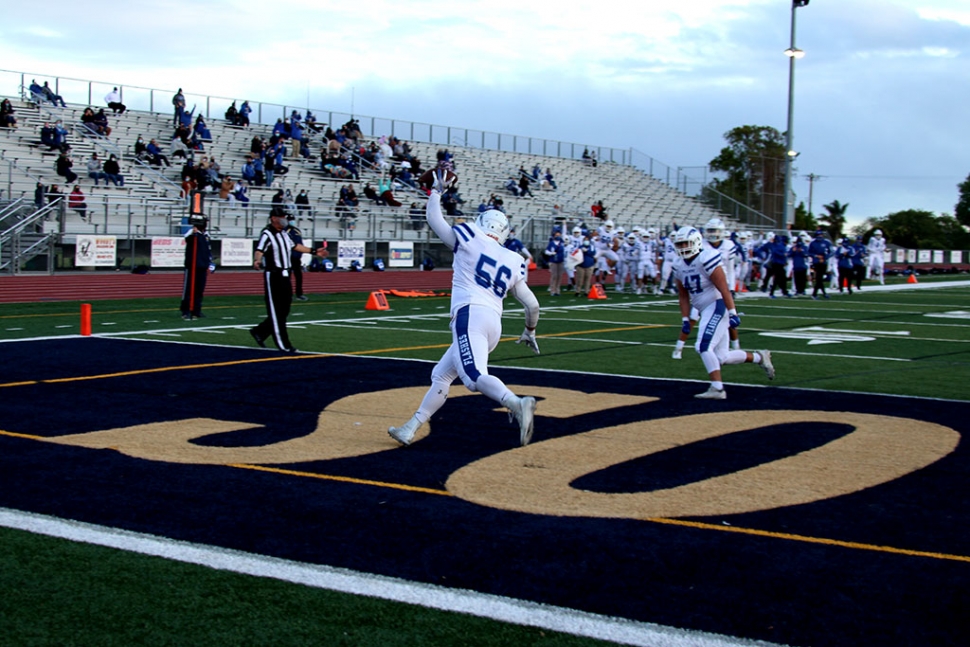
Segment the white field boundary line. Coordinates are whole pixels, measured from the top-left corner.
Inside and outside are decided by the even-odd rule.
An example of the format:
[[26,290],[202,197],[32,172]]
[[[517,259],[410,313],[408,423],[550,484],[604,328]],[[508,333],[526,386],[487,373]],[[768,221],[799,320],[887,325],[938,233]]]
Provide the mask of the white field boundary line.
[[8,509],[0,508],[0,526],[67,540],[121,550],[234,573],[277,580],[295,584],[482,617],[518,625],[534,627],[623,644],[653,647],[770,647],[772,643],[736,638],[601,615],[463,589],[453,589],[346,569],[299,562],[124,530]]

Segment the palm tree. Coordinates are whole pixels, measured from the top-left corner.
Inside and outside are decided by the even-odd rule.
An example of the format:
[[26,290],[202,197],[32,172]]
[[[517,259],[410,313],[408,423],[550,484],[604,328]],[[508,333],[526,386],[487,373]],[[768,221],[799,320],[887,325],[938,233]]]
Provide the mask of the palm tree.
[[843,205],[838,200],[834,200],[832,203],[823,205],[827,213],[819,217],[819,221],[826,225],[826,228],[832,240],[837,240],[841,238],[843,234],[843,228],[846,222],[845,213],[849,205],[848,203]]

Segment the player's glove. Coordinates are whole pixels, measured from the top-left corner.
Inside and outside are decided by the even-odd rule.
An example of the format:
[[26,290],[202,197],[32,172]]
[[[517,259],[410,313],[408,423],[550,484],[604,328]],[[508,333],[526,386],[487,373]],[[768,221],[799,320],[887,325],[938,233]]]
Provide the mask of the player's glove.
[[736,312],[732,311],[729,314],[729,328],[739,328],[741,321],[740,316]]
[[524,343],[530,348],[531,348],[536,355],[540,355],[540,351],[537,342],[534,330],[525,329],[518,340],[516,342],[517,344]]
[[688,317],[683,317],[682,329],[682,333],[689,336],[691,329],[691,323]]
[[432,186],[432,191],[440,195],[444,193],[446,186],[447,171],[440,167],[434,171],[434,180]]

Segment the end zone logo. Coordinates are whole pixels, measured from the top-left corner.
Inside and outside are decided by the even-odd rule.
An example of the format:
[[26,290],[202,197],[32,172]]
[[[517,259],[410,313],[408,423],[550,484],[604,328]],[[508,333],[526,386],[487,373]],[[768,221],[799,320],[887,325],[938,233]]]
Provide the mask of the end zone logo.
[[[883,484],[930,465],[954,451],[961,435],[951,428],[934,423],[888,415],[789,409],[785,410],[733,411],[644,419],[535,442],[527,447],[510,449],[473,462],[453,472],[446,481],[447,493],[480,505],[532,514],[636,519],[726,515],[798,505],[836,497]],[[319,414],[316,429],[303,437],[255,447],[217,447],[193,443],[202,437],[259,427],[245,422],[197,418],[154,423],[37,440],[85,448],[114,449],[126,455],[147,460],[206,465],[267,466],[359,457],[382,452],[408,452],[414,449],[401,447],[385,433],[389,420],[397,419],[425,394],[425,385],[361,393],[343,397],[329,404]],[[638,458],[751,429],[801,423],[851,426],[849,433],[812,449],[746,469],[671,488],[644,492],[592,492],[573,485],[582,477]],[[658,397],[585,392],[551,387],[509,385],[515,392],[528,393],[542,400],[537,413],[541,417],[563,419],[656,402]],[[414,443],[419,444],[435,427],[434,420],[417,433]],[[476,397],[459,385],[452,389],[453,398]]]

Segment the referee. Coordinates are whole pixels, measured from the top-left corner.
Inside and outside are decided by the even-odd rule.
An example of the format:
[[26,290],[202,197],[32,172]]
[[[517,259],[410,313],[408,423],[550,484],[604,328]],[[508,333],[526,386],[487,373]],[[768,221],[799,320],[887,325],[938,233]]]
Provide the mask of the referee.
[[[293,287],[290,279],[292,252],[311,253],[315,251],[304,245],[295,243],[286,232],[287,222],[287,214],[283,207],[277,206],[270,212],[269,223],[261,232],[254,256],[254,268],[263,271],[263,285],[268,317],[249,332],[260,347],[265,347],[265,342],[271,335],[280,350],[289,353],[296,352],[289,339],[286,327],[286,321],[289,314],[293,297]],[[322,247],[316,253],[325,258],[329,253]]]

